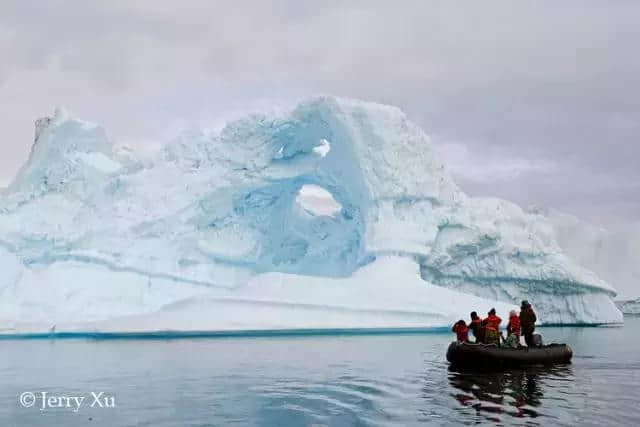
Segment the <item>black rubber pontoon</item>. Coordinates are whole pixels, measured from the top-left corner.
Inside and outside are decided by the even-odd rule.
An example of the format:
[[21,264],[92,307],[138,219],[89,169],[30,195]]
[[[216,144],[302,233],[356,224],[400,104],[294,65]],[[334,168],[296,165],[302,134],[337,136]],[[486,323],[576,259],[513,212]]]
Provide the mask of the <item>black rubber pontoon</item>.
[[463,368],[486,369],[499,369],[509,367],[536,365],[565,364],[570,363],[573,354],[571,348],[565,344],[554,344],[538,347],[505,348],[492,345],[452,342],[447,350],[447,360],[454,366]]

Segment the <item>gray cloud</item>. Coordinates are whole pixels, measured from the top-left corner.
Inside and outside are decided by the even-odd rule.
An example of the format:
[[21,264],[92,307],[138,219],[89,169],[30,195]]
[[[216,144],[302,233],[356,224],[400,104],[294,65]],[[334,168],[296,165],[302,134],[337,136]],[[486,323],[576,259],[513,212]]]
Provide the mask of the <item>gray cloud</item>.
[[264,108],[271,99],[277,105],[322,92],[396,104],[433,136],[462,186],[473,194],[507,197],[523,205],[534,204],[556,206],[605,225],[640,218],[640,56],[636,54],[640,31],[640,3],[630,1],[502,2],[459,3],[446,1],[360,2],[328,2],[188,1],[177,7],[175,2],[149,1],[84,2],[80,1],[3,1],[0,17],[0,92],[1,140],[0,177],[5,180],[13,175],[27,156],[33,133],[33,120],[62,104],[84,118],[103,123],[115,141],[144,141],[158,139],[177,126],[208,126],[233,113],[252,108]]

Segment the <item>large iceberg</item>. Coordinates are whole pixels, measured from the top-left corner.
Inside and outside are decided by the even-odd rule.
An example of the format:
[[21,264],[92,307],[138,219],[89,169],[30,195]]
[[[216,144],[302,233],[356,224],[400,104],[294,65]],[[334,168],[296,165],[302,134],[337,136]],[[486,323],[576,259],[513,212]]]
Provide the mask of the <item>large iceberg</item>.
[[530,299],[544,323],[621,323],[622,315],[612,302],[615,291],[593,273],[569,260],[555,241],[551,225],[540,214],[528,213],[505,200],[467,197],[452,181],[423,131],[394,107],[324,96],[301,104],[285,117],[251,116],[229,124],[219,132],[186,131],[150,157],[110,143],[102,127],[79,120],[64,111],[36,122],[36,138],[29,159],[0,200],[0,328],[4,333],[55,331],[123,331],[403,327],[445,326],[475,310],[485,312],[494,305],[503,315],[522,299]]

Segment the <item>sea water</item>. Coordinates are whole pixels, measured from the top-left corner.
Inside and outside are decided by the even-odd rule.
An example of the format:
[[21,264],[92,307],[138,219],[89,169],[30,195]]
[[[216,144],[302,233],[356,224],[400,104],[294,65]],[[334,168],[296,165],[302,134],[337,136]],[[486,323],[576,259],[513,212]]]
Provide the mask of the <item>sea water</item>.
[[0,426],[173,426],[246,425],[295,426],[408,425],[448,425],[481,423],[511,425],[634,425],[640,424],[640,317],[626,317],[624,327],[572,327],[538,328],[546,342],[567,342],[574,350],[573,364],[548,368],[533,368],[489,374],[462,373],[450,370],[444,355],[453,335],[446,333],[324,334],[300,336],[253,336],[170,339],[36,339],[0,340]]

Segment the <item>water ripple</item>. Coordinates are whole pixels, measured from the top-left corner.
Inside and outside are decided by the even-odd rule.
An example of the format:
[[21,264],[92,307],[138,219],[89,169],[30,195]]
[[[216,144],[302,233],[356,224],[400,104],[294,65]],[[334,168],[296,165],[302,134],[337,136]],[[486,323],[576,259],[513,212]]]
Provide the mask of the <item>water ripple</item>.
[[[46,341],[28,341],[0,342],[0,402],[10,402],[0,406],[0,425],[85,425],[89,416],[93,425],[156,426],[253,425],[296,426],[301,425],[352,426],[483,424],[518,425],[634,425],[640,417],[638,382],[640,378],[640,364],[636,356],[640,347],[634,335],[640,325],[639,319],[633,324],[624,326],[628,336],[621,341],[610,341],[611,330],[593,328],[583,331],[576,340],[575,328],[556,328],[544,331],[552,339],[570,342],[577,356],[573,365],[549,368],[522,369],[496,373],[459,372],[450,369],[443,356],[450,338],[447,334],[409,335],[331,336],[180,340],[66,341],[51,345]],[[16,397],[25,390],[47,390],[60,393],[95,389],[113,391],[119,402],[118,410],[110,412],[85,411],[80,416],[59,411],[49,414],[19,408]]]

